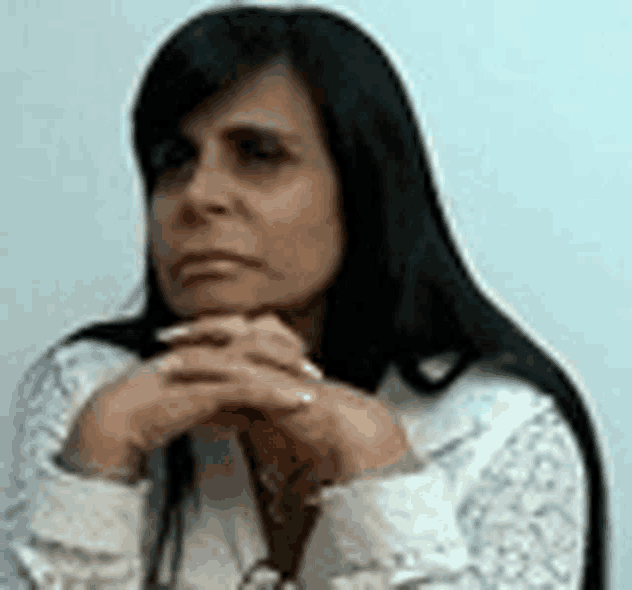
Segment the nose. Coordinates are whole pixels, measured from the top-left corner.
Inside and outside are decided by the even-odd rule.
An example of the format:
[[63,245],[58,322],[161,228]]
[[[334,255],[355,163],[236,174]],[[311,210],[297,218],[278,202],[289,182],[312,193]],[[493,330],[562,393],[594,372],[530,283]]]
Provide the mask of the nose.
[[240,199],[240,188],[215,142],[207,142],[205,152],[198,163],[194,165],[191,179],[186,185],[183,196],[186,204],[205,217],[209,214],[216,215],[227,215],[235,211],[235,205]]

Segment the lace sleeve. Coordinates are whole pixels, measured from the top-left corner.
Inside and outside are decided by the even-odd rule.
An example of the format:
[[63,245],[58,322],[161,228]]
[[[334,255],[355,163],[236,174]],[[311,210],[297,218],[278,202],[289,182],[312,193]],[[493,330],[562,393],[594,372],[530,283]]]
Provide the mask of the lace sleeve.
[[13,453],[14,458],[9,495],[11,504],[2,516],[3,551],[0,557],[0,587],[13,590],[32,588],[138,588],[142,567],[140,550],[143,501],[152,486],[147,480],[132,486],[73,475],[61,467],[56,460],[77,414],[99,387],[128,368],[134,359],[130,354],[106,345],[80,341],[71,347],[51,350],[29,369],[18,387],[14,421],[16,428]]
[[471,432],[436,450],[429,467],[419,473],[399,475],[376,481],[359,481],[331,488],[322,494],[323,515],[312,538],[304,563],[303,576],[311,590],[362,588],[366,590],[390,589],[399,590],[451,588],[472,590],[495,587],[516,590],[529,587],[565,590],[578,590],[582,581],[588,517],[586,473],[577,441],[570,427],[552,406],[530,411],[526,404],[524,410],[532,415],[528,420],[504,417],[517,426],[505,430],[498,417],[486,424],[478,420]]
[[583,579],[584,559],[588,521],[588,506],[586,473],[577,441],[570,427],[554,408],[539,413],[514,432],[481,473],[480,482],[462,499],[457,512],[457,523],[467,543],[470,564],[467,575],[484,587],[489,583],[516,589],[525,584],[541,588],[578,590]]

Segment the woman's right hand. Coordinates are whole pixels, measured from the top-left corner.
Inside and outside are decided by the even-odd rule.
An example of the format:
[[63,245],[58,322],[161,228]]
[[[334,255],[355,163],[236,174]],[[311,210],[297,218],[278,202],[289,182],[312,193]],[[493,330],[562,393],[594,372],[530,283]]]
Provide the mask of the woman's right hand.
[[254,320],[249,320],[243,316],[205,316],[176,327],[181,333],[166,340],[176,345],[170,350],[147,361],[137,363],[122,376],[99,391],[85,409],[77,422],[64,454],[66,461],[88,475],[101,475],[126,481],[136,481],[139,460],[142,454],[164,445],[180,434],[203,422],[226,426],[234,425],[243,430],[248,424],[247,418],[237,412],[245,407],[265,409],[268,414],[280,416],[300,409],[305,403],[300,388],[280,390],[273,386],[281,369],[305,380],[318,379],[318,370],[303,357],[307,347],[302,338],[271,313]]

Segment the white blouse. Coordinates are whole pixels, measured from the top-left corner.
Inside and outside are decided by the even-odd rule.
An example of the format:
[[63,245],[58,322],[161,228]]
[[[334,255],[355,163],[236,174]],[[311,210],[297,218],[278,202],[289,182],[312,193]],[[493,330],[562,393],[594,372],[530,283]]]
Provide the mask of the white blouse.
[[[321,493],[323,511],[308,542],[300,574],[301,585],[308,590],[353,589],[520,589],[525,588],[578,589],[582,580],[588,516],[586,472],[575,435],[556,410],[552,400],[529,383],[479,363],[463,374],[437,399],[410,392],[391,366],[384,377],[376,395],[398,416],[415,454],[425,465],[416,473],[400,473],[329,488]],[[147,566],[147,550],[157,529],[157,510],[152,491],[161,491],[160,479],[144,480],[133,486],[73,475],[54,463],[78,413],[97,389],[129,367],[136,357],[126,350],[95,341],[82,341],[68,347],[54,348],[30,368],[19,388],[10,508],[3,514],[3,550],[0,554],[0,589],[140,589]],[[273,588],[276,574],[258,570],[247,584],[241,579],[266,552],[245,461],[233,431],[218,438],[194,431],[197,460],[206,468],[196,492],[186,501],[183,557],[175,588],[179,590]],[[169,544],[160,569],[162,584],[169,580]],[[150,460],[158,465],[163,455],[159,450]],[[426,365],[429,374],[442,366]]]

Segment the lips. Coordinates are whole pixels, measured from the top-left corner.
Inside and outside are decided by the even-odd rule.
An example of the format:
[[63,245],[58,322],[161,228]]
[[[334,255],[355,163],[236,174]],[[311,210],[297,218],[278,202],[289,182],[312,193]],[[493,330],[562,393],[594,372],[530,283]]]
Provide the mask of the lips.
[[262,269],[264,266],[264,262],[256,258],[242,255],[227,251],[214,250],[209,252],[187,254],[172,266],[170,272],[172,280],[184,279],[188,282],[201,277],[202,275],[210,278],[224,276],[228,270],[222,269],[220,264],[213,268],[213,261],[227,261],[247,268]]
[[189,288],[197,285],[206,283],[210,281],[218,281],[226,279],[230,274],[224,273],[210,273],[206,272],[204,273],[196,273],[189,276],[189,277],[182,281],[181,287],[184,289],[188,289]]

